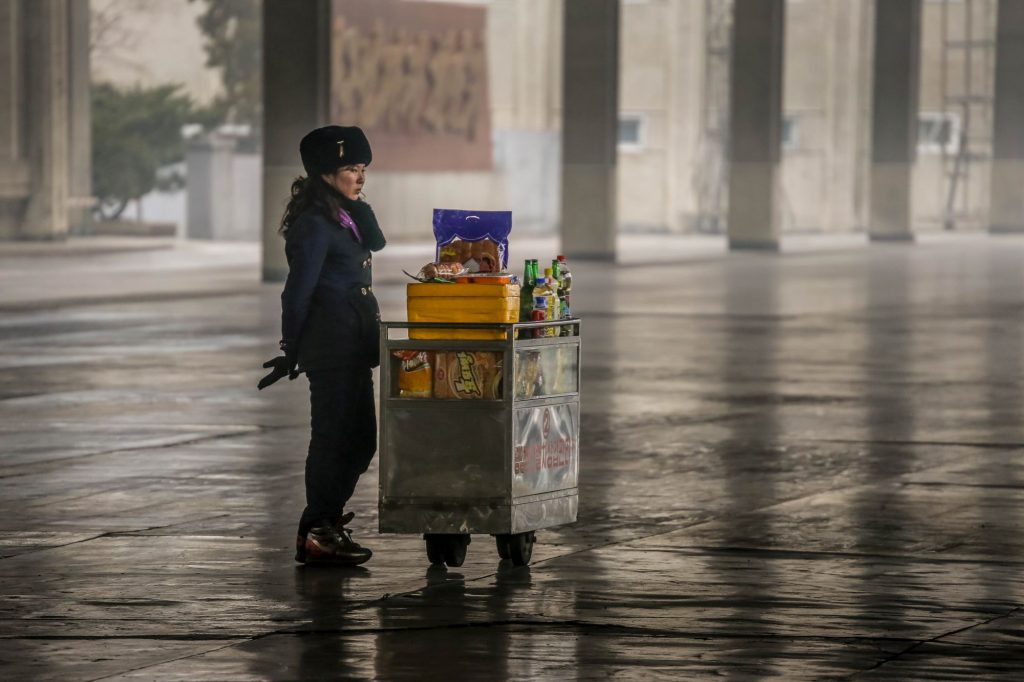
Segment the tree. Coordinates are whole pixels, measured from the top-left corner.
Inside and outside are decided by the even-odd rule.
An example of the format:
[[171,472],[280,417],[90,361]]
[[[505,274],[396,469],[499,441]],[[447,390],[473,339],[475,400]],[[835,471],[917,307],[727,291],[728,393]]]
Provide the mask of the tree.
[[255,133],[262,127],[262,68],[261,3],[257,0],[190,0],[190,2],[203,2],[207,8],[197,19],[197,24],[206,37],[205,49],[207,67],[220,69],[225,93],[216,99],[211,106],[212,111],[219,112],[225,122],[251,125]]
[[153,189],[169,189],[182,184],[179,176],[157,176],[160,169],[184,159],[184,145],[181,130],[186,123],[197,121],[198,114],[190,98],[180,92],[181,85],[164,85],[147,88],[137,87],[122,90],[108,83],[99,83],[92,86],[93,148],[93,188],[98,201],[100,217],[110,220],[119,217],[130,200],[138,199]]

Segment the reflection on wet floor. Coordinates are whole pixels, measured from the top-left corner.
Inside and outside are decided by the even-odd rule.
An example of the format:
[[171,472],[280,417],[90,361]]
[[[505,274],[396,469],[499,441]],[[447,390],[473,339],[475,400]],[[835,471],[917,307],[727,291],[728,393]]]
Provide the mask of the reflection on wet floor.
[[[574,263],[576,308],[585,319],[580,522],[540,533],[531,567],[500,563],[491,538],[476,536],[461,568],[429,567],[419,536],[376,536],[376,465],[356,491],[353,531],[376,552],[372,562],[352,570],[295,566],[291,558],[308,424],[304,379],[257,394],[252,387],[276,336],[276,286],[217,297],[5,312],[0,320],[0,596],[1,660],[8,679],[338,679],[753,678],[812,679],[846,677],[1017,679],[1024,656],[1022,418],[1024,241],[979,239],[951,245],[888,245],[855,251],[792,256],[738,255],[678,266],[620,267]],[[384,285],[385,317],[401,316],[401,296]]]

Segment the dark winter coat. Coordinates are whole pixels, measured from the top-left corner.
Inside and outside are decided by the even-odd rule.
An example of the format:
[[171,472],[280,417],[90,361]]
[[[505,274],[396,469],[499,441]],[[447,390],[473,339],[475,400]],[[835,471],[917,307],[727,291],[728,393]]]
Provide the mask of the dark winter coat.
[[297,350],[298,367],[304,370],[351,366],[377,366],[379,362],[379,307],[372,291],[372,257],[365,231],[361,230],[364,242],[359,241],[353,231],[330,219],[320,211],[310,210],[299,216],[287,231],[285,250],[290,271],[282,294],[282,342]]

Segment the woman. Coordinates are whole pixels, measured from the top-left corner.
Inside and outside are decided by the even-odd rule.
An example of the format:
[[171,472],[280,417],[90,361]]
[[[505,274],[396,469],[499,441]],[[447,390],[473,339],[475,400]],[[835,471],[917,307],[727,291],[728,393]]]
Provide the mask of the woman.
[[261,390],[286,375],[293,379],[304,370],[310,382],[311,435],[305,469],[306,506],[300,519],[296,544],[296,560],[305,563],[361,564],[369,559],[373,552],[354,542],[346,525],[354,515],[343,510],[376,451],[376,420],[371,369],[379,364],[379,309],[372,291],[372,252],[384,248],[385,240],[370,206],[360,199],[366,168],[373,158],[368,140],[358,127],[329,126],[311,131],[300,142],[300,153],[307,177],[295,180],[279,232],[284,236],[289,272],[282,296],[282,355],[263,364],[273,370],[258,384]]

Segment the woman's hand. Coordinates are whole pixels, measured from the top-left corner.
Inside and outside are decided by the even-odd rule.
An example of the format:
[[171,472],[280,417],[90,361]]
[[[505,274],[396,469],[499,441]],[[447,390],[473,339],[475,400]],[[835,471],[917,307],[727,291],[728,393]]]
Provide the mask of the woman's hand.
[[287,355],[283,355],[274,358],[262,364],[264,368],[272,368],[270,372],[259,381],[257,389],[261,390],[271,385],[280,379],[287,375],[290,380],[294,380],[299,374],[296,368],[296,363],[295,359]]

